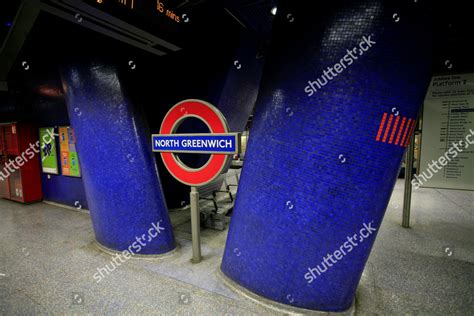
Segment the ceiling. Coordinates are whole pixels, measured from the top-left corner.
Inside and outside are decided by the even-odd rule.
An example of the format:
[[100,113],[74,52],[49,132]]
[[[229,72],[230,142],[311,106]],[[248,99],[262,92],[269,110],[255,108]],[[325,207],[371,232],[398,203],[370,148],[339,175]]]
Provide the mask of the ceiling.
[[[131,19],[133,25],[143,25],[140,29],[143,33],[136,32],[121,43],[99,34],[94,34],[94,27],[84,28],[88,18],[81,16],[82,21],[78,22],[76,15],[69,14],[69,21],[42,12],[36,21],[25,47],[20,47],[12,58],[18,63],[20,58],[30,58],[35,61],[33,54],[59,58],[66,53],[65,46],[73,47],[67,51],[73,55],[93,50],[100,54],[110,54],[110,50],[131,51],[137,55],[136,48],[142,48],[144,54],[162,52],[159,56],[171,54],[188,47],[199,46],[218,47],[222,41],[222,30],[229,30],[229,34],[235,34],[235,29],[245,29],[267,36],[271,29],[272,16],[269,10],[276,5],[276,0],[195,0],[173,1],[169,0],[167,6],[171,9],[190,17],[189,23],[175,23],[166,18],[159,20],[155,15],[150,19],[144,12]],[[433,7],[434,22],[433,73],[444,74],[460,72],[474,72],[474,63],[470,49],[472,37],[471,11],[467,0],[450,0],[449,4],[434,2]],[[3,2],[0,14],[0,44],[4,41],[7,35],[14,27],[15,16],[20,6],[21,0],[13,0]],[[143,37],[144,32],[148,34],[141,45],[131,45],[133,36]],[[70,0],[42,0],[50,3]]]

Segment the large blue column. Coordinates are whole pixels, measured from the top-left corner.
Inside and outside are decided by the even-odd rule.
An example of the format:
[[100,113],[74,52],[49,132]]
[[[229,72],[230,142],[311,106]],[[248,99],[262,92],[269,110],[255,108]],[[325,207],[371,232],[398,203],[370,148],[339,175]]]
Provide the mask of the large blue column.
[[[99,63],[86,63],[64,67],[61,72],[71,124],[76,134],[79,157],[89,207],[97,241],[102,245],[114,250],[122,251],[128,249],[139,238],[146,234],[145,241],[142,237],[140,254],[160,254],[168,252],[175,248],[174,236],[160,182],[154,156],[151,151],[150,136],[141,111],[133,106],[127,98],[115,68]],[[148,238],[148,232],[154,224],[159,227],[160,234],[154,238]],[[152,236],[157,234],[152,230]],[[136,251],[138,247],[131,249]]]
[[430,30],[427,8],[417,1],[350,1],[280,1],[273,31],[273,38],[265,68],[251,135],[221,269],[226,276],[251,292],[277,302],[302,308],[329,311],[342,311],[350,308],[360,278],[382,220],[397,177],[401,161],[429,82],[431,65]]

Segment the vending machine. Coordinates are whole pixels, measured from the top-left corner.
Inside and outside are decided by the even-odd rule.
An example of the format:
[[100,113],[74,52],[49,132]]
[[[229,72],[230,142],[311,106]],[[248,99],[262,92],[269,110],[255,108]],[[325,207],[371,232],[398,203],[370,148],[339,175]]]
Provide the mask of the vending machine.
[[37,130],[31,125],[27,123],[17,122],[12,123],[0,123],[0,197],[24,203],[30,203],[42,200],[42,195],[40,171],[38,139]]

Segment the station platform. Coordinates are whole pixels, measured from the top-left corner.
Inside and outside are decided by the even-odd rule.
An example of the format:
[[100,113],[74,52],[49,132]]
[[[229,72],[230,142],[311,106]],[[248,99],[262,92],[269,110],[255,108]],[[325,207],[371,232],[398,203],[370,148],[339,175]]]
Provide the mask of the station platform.
[[[88,214],[42,203],[26,205],[0,199],[1,222],[0,228],[0,314],[79,314],[218,315],[277,315],[281,313],[246,298],[228,288],[219,276],[219,269],[228,230],[222,231],[203,229],[201,238],[204,260],[198,264],[192,264],[191,234],[189,213],[186,209],[170,211],[179,248],[171,256],[155,259],[132,259],[123,263],[98,283],[92,278],[97,269],[111,263],[112,256],[98,250],[94,243],[91,221]],[[377,239],[364,272],[357,292],[355,314],[360,315],[428,315],[469,315],[474,309],[474,239],[473,192],[435,189],[420,189],[413,191],[411,229],[401,228],[403,200],[403,180],[398,180]]]

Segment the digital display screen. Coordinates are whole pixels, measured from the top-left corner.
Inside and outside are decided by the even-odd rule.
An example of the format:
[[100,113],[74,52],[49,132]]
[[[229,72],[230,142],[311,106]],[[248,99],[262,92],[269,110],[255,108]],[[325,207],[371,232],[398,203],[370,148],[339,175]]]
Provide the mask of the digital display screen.
[[169,0],[171,1],[161,0],[84,0],[83,2],[113,16],[154,35],[158,36],[165,40],[176,40],[177,35],[183,31],[183,26],[186,20],[186,15],[180,10],[176,8],[183,1]]
[[107,8],[119,7],[126,8],[132,11],[143,12],[148,12],[149,14],[153,14],[162,15],[177,23],[181,23],[181,18],[178,13],[174,8],[172,4],[174,1],[167,2],[163,0],[86,0],[85,3],[93,4]]
[[183,1],[171,0],[53,0],[41,0],[41,9],[88,28],[158,55],[162,55],[182,49],[191,37],[188,33],[191,29],[188,16],[183,11]]

